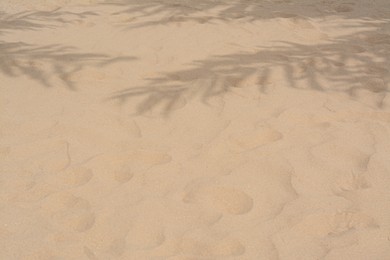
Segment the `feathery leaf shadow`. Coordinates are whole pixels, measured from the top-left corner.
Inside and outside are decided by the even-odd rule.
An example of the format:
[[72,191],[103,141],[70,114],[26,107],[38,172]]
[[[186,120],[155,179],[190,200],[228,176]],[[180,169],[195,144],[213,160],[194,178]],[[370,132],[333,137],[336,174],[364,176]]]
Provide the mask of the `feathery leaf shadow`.
[[[350,19],[368,17],[374,17],[378,19],[389,17],[387,12],[373,14],[372,8],[377,8],[381,5],[387,7],[387,1],[377,1],[375,6],[371,4],[362,2],[353,2],[343,3],[339,1],[329,0],[301,0],[299,1],[287,0],[200,0],[196,1],[190,0],[105,0],[103,4],[117,7],[119,9],[111,15],[128,15],[130,19],[125,19],[122,25],[128,28],[133,28],[168,25],[173,23],[178,24],[188,22],[192,22],[200,24],[221,22],[238,21],[253,22],[261,20],[280,18],[300,19],[305,18],[325,18],[332,15],[342,16]],[[321,8],[318,7],[317,3],[321,3]]]
[[97,14],[93,12],[88,11],[84,12],[74,12],[64,11],[59,8],[56,9],[51,11],[24,11],[16,13],[10,14],[0,11],[0,34],[2,34],[16,30],[36,30],[48,28],[54,28],[65,24],[79,22],[82,20],[91,16],[96,16]]
[[[42,45],[30,44],[23,42],[9,42],[2,40],[0,43],[0,73],[11,77],[26,76],[40,83],[44,86],[49,87],[53,86],[58,80],[72,90],[76,90],[76,84],[72,79],[73,74],[87,66],[106,66],[118,62],[130,61],[135,59],[135,57],[126,56],[118,57],[111,57],[105,54],[80,52],[76,48],[59,44],[55,45]],[[0,35],[17,31],[52,29],[65,24],[78,22],[84,19],[98,14],[91,12],[74,12],[64,11],[59,8],[52,11],[35,11],[21,12],[14,14],[7,14],[0,11]]]
[[266,93],[271,84],[284,84],[288,87],[296,89],[346,93],[354,98],[358,96],[359,92],[366,91],[380,96],[377,106],[382,108],[384,96],[389,92],[390,44],[390,35],[382,30],[382,26],[389,26],[388,20],[360,32],[332,39],[323,44],[307,45],[290,42],[278,42],[272,47],[260,47],[254,51],[241,52],[228,55],[216,56],[193,62],[189,69],[166,73],[157,78],[151,78],[148,85],[130,88],[115,93],[108,99],[123,102],[132,99],[142,99],[138,105],[138,113],[143,113],[165,103],[164,113],[170,113],[173,106],[182,96],[188,99],[198,97],[206,104],[211,97],[223,95],[235,88],[239,88],[249,83],[257,88],[260,93]]

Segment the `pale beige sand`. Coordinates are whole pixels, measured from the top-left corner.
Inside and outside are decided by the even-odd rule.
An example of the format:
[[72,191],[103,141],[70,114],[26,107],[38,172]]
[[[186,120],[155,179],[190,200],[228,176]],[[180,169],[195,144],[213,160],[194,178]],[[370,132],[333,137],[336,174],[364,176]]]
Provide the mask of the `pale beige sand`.
[[70,259],[191,260],[199,259],[390,260],[390,1],[383,0],[137,0],[0,0],[0,167],[0,259]]

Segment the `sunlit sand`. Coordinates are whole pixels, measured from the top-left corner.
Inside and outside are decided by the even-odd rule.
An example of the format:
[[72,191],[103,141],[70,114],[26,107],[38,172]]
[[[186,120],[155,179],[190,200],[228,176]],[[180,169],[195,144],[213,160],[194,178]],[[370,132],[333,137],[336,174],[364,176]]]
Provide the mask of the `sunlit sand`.
[[218,259],[268,260],[390,260],[390,2],[386,0],[272,0],[8,0],[0,1],[0,260],[37,259],[213,260]]

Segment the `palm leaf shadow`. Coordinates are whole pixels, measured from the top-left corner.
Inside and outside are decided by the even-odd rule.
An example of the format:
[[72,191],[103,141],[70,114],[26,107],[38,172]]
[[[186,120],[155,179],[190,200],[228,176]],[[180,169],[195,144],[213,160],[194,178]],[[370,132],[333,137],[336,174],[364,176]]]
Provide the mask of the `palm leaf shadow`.
[[[76,90],[76,85],[72,78],[73,74],[87,66],[106,66],[116,62],[122,62],[136,59],[130,56],[112,57],[104,54],[79,52],[76,48],[60,44],[54,45],[37,45],[20,42],[8,42],[4,40],[0,42],[0,73],[10,77],[26,76],[38,82],[44,86],[49,87],[56,85],[51,78],[55,77],[71,90]],[[32,31],[37,30],[52,29],[65,24],[79,22],[91,16],[97,15],[96,13],[88,11],[84,12],[74,12],[64,11],[59,8],[52,11],[35,11],[21,12],[13,14],[8,14],[4,12],[0,12],[0,34],[10,34],[16,31]]]
[[[292,3],[288,0],[278,0],[274,1],[264,0],[200,0],[196,1],[190,0],[106,0],[101,4],[115,6],[119,9],[111,15],[128,15],[130,19],[125,20],[122,24],[128,28],[136,28],[152,26],[161,26],[168,25],[173,23],[178,24],[186,22],[193,22],[198,24],[237,21],[253,22],[278,18],[288,18],[297,20],[315,18],[325,18],[331,15],[336,15],[351,19],[367,17],[368,18],[385,19],[389,15],[385,13],[375,13],[375,15],[371,15],[370,8],[378,8],[379,5],[383,5],[384,9],[387,7],[385,2],[375,3],[375,6],[357,2],[341,3],[337,1],[321,1],[320,7],[311,1],[296,1]],[[361,10],[365,10],[363,14]]]
[[198,97],[206,104],[211,97],[223,95],[250,79],[251,84],[256,86],[259,92],[266,93],[270,82],[276,78],[284,80],[288,87],[305,90],[347,93],[353,98],[361,91],[367,91],[381,95],[382,99],[378,104],[378,108],[382,106],[383,99],[389,90],[390,35],[376,30],[369,30],[340,37],[326,43],[312,46],[288,42],[277,42],[274,47],[259,47],[257,51],[235,53],[230,55],[214,56],[204,60],[193,62],[190,69],[176,71],[164,74],[160,77],[149,79],[148,85],[122,90],[111,95],[108,100],[116,100],[123,102],[133,99],[141,100],[138,106],[138,113],[143,113],[163,103],[167,105],[163,113],[170,113],[173,104],[181,97],[190,98]]

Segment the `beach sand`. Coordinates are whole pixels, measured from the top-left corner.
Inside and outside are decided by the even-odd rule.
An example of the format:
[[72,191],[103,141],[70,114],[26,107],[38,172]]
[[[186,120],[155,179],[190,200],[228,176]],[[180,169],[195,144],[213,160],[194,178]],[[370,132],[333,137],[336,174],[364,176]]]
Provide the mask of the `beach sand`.
[[203,260],[223,259],[274,260],[390,260],[390,2],[385,0],[126,0],[0,0],[0,259],[52,260],[58,259]]

